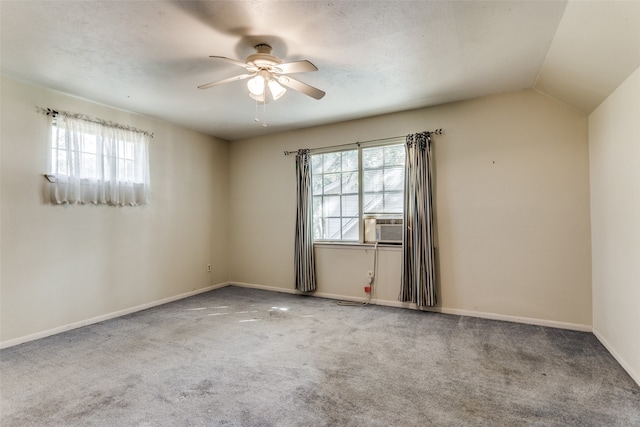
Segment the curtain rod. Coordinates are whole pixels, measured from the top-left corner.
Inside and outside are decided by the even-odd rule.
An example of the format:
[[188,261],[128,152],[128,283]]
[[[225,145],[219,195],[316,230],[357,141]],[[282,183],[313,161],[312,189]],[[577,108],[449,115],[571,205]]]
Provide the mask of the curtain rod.
[[[349,146],[354,145],[358,147],[362,144],[366,143],[387,141],[390,140],[406,137],[406,135],[402,135],[398,136],[384,138],[364,141],[358,141],[354,143],[343,144],[331,146],[324,147],[320,147],[316,149],[312,149],[309,151],[320,150],[324,150]],[[442,128],[431,131],[426,131],[427,134],[432,135],[440,135],[444,134],[444,133]],[[298,153],[298,150],[294,151],[284,151],[285,156],[296,154]]]
[[43,108],[36,105],[36,109],[38,113],[44,114],[55,118],[59,115],[66,117],[74,118],[82,120],[86,122],[96,123],[108,127],[116,128],[147,135],[151,138],[155,137],[153,133],[133,127],[93,117],[87,115],[55,110],[50,108]]

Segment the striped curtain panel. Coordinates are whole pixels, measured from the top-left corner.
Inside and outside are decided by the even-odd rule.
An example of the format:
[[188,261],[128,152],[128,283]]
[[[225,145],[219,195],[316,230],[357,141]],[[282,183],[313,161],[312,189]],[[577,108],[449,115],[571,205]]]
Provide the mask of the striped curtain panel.
[[297,209],[295,239],[295,288],[304,292],[311,292],[316,290],[316,283],[313,240],[313,228],[311,174],[309,150],[298,150],[296,161],[297,203]]
[[435,285],[434,227],[432,217],[432,190],[431,141],[431,135],[428,131],[407,136],[406,141],[405,184],[403,243],[403,261],[401,287],[399,301],[416,303],[419,308],[437,304]]

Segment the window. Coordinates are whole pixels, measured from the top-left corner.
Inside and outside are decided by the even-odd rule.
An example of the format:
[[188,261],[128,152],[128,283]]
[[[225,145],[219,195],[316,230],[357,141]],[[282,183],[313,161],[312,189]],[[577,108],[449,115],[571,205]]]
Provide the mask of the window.
[[403,143],[398,142],[388,145],[368,146],[348,150],[311,155],[313,196],[314,240],[343,241],[363,241],[363,216],[402,217],[403,209],[405,148]]
[[[64,128],[59,128],[54,124],[52,135],[51,173],[59,178],[68,177],[74,175],[82,179],[99,180],[103,177],[108,180],[114,179],[119,182],[125,182],[140,183],[144,182],[142,171],[140,167],[137,174],[134,166],[135,158],[135,149],[133,141],[118,140],[112,141],[111,155],[103,155],[99,149],[99,145],[97,141],[97,135],[83,132],[76,135],[76,141],[72,144],[66,144],[67,132]],[[115,175],[106,174],[100,169],[115,170]],[[78,168],[71,168],[69,163],[77,162]]]
[[84,117],[62,115],[52,118],[49,173],[55,177],[55,198],[57,203],[85,203],[123,205],[145,204],[149,197],[149,167],[148,144],[151,134],[123,126]]

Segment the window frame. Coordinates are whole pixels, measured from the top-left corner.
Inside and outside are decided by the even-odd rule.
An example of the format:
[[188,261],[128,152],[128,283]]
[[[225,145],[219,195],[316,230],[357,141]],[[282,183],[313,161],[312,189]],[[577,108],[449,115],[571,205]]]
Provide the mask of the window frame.
[[[404,137],[399,137],[382,140],[351,144],[344,145],[339,147],[331,147],[315,149],[310,153],[310,157],[321,155],[355,150],[357,153],[358,201],[358,240],[332,239],[318,239],[314,238],[314,243],[322,244],[351,245],[360,245],[365,244],[365,216],[374,216],[386,218],[403,218],[404,214],[404,205],[402,212],[389,214],[377,213],[364,213],[364,194],[363,177],[364,173],[363,156],[363,150],[370,148],[396,145],[403,146],[406,163],[406,150],[405,146],[406,142]],[[402,187],[402,194],[404,199],[404,184]],[[312,180],[314,175],[312,167]],[[314,159],[310,159],[312,163]],[[312,200],[314,196],[312,193]]]

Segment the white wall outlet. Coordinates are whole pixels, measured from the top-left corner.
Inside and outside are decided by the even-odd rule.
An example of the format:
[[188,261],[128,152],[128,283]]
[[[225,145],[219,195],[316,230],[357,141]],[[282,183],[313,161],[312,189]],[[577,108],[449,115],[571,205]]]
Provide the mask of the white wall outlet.
[[212,266],[211,264],[207,264],[207,272],[211,272],[212,270]]

